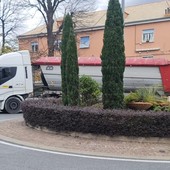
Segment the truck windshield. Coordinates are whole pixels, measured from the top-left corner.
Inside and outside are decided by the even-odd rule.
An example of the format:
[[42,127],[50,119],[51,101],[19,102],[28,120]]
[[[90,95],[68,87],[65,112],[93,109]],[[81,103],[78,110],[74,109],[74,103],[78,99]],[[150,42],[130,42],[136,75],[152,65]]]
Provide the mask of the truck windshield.
[[2,79],[2,67],[0,67],[0,79]]
[[0,67],[0,85],[13,78],[16,74],[16,72],[17,68],[15,67]]

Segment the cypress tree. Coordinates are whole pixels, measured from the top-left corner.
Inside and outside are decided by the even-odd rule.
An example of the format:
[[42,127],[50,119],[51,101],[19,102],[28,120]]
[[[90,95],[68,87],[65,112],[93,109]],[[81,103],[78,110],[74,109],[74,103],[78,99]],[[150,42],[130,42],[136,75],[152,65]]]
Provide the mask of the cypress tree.
[[61,82],[62,86],[62,100],[64,105],[68,105],[67,92],[67,87],[66,72],[66,68],[67,52],[67,45],[70,32],[70,27],[72,27],[72,23],[71,18],[68,13],[65,17],[63,25],[62,41],[61,48],[62,53],[61,58],[61,74],[62,84]]
[[123,14],[120,5],[119,0],[110,0],[108,5],[107,16],[105,25],[104,36],[102,54],[101,58],[102,60],[102,76],[103,74],[102,80],[103,84],[102,89],[103,97],[102,95],[103,104],[103,108],[106,109],[117,109],[122,108],[124,104],[123,99],[124,101],[123,86],[123,75],[125,67],[125,63],[124,44],[124,27]]
[[79,97],[79,71],[78,64],[77,49],[75,36],[73,28],[73,27],[74,26],[70,27],[70,32],[69,39],[67,45],[67,58],[66,65],[67,75],[66,73],[67,81],[67,91],[68,101],[68,105],[72,106],[79,105],[80,98]]

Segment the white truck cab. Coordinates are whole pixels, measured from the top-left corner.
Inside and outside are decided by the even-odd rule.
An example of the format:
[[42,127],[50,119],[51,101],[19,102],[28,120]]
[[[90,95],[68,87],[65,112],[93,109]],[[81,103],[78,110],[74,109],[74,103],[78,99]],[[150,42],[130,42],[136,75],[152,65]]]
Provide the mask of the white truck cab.
[[21,108],[21,103],[29,94],[33,92],[32,68],[31,65],[30,56],[28,50],[23,50],[25,51],[21,51],[9,53],[0,56],[0,110],[3,111],[14,114],[20,112]]

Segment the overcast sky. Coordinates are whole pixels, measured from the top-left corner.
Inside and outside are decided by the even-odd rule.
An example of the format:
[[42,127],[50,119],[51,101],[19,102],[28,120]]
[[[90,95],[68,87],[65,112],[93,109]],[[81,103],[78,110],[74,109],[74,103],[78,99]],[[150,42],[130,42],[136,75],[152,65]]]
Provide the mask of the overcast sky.
[[[24,28],[21,34],[39,26],[43,23],[44,23],[44,19],[43,21],[41,14],[37,13],[36,12],[36,17],[30,18],[27,22],[26,20],[25,26],[25,30]],[[141,4],[152,2],[162,1],[160,0],[124,0],[125,4],[125,8],[127,6],[131,6]],[[108,3],[109,0],[96,0],[97,4],[96,3],[97,10],[107,9]],[[121,4],[122,1],[123,0],[119,0]],[[165,0],[161,0],[163,1]]]
[[[131,6],[141,4],[153,2],[163,1],[165,0],[124,0],[125,4],[125,6]],[[108,4],[108,0],[97,0],[98,6],[99,11],[101,9],[106,9]],[[121,4],[122,1],[123,0],[119,0]]]

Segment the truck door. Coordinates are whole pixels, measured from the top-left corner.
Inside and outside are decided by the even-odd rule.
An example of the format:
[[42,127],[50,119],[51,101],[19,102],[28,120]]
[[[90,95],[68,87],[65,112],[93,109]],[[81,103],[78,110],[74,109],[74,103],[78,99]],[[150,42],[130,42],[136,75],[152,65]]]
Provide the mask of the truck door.
[[25,89],[26,85],[25,80],[25,73],[24,66],[20,65],[18,67],[17,65],[17,70],[13,84],[14,93],[17,94],[22,95],[20,94],[25,94]]
[[32,73],[32,69],[31,65],[25,65],[24,67],[25,77],[24,75],[25,83],[25,93],[29,93],[33,92],[33,84]]

